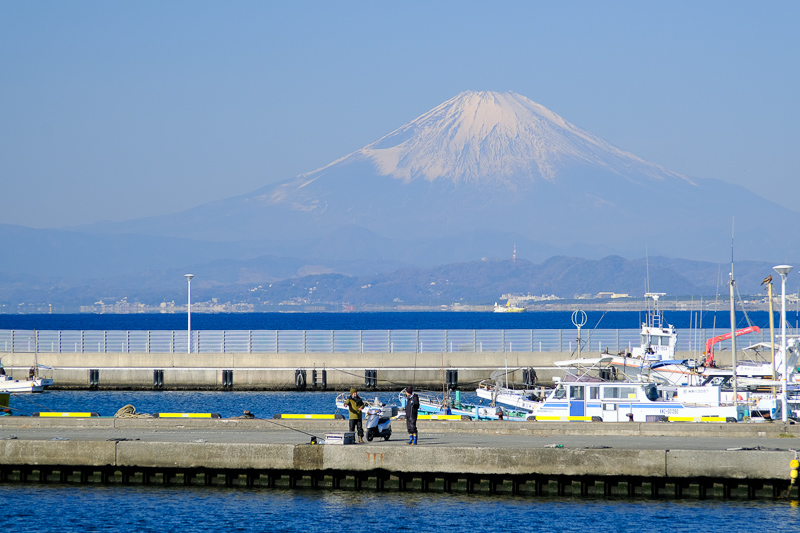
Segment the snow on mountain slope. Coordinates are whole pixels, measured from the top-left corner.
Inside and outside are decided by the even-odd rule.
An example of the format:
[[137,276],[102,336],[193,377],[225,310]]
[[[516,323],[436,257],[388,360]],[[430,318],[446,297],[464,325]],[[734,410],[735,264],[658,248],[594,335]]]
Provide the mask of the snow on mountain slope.
[[332,166],[348,162],[353,159],[364,158],[374,163],[379,174],[407,181],[422,179],[430,181],[442,179],[458,183],[475,183],[499,185],[510,188],[539,178],[554,182],[565,167],[575,164],[597,165],[632,181],[648,178],[657,180],[671,177],[690,181],[685,177],[638,158],[571,124],[558,115],[525,97],[512,92],[463,92],[364,148],[323,168],[303,176],[310,178]]
[[[752,257],[770,255],[782,245],[775,240],[774,219],[788,219],[790,212],[744,189],[721,181],[686,177],[639,158],[575,126],[537,103],[515,93],[464,92],[367,146],[314,171],[264,187],[249,194],[205,204],[184,212],[93,227],[94,232],[121,232],[222,241],[248,240],[293,243],[316,239],[345,227],[362,228],[392,244],[371,253],[395,261],[416,261],[409,250],[421,242],[458,241],[459,236],[483,235],[481,244],[471,240],[470,250],[491,249],[500,235],[512,234],[549,247],[610,250],[623,254],[649,246],[653,252],[680,257],[704,259],[718,258],[730,237],[731,216],[736,215],[737,249]],[[339,247],[355,257],[371,257],[341,243]],[[467,259],[456,246],[451,249],[452,258]],[[329,244],[336,249],[335,237]]]

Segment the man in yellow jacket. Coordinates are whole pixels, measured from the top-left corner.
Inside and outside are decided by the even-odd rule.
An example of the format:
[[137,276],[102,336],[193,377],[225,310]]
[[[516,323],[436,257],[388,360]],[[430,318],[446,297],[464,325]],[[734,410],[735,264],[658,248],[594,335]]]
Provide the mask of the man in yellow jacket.
[[364,405],[364,401],[359,397],[355,388],[350,388],[350,397],[345,401],[345,405],[348,409],[349,415],[349,431],[353,432],[357,428],[358,435],[360,443],[363,443],[363,438],[364,434],[362,422],[362,412]]

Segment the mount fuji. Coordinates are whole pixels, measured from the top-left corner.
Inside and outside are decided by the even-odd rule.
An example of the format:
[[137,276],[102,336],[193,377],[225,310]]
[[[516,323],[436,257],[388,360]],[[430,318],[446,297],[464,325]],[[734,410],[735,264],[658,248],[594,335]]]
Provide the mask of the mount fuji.
[[558,252],[591,257],[613,254],[641,257],[648,248],[651,253],[690,259],[718,261],[728,258],[732,223],[735,216],[737,256],[766,259],[786,257],[786,247],[795,252],[798,243],[779,240],[777,228],[797,214],[739,187],[721,181],[687,177],[635,156],[572,124],[555,113],[521,95],[510,92],[463,92],[378,140],[319,169],[265,187],[245,195],[209,203],[176,214],[77,228],[83,232],[122,233],[223,242],[247,241],[276,255],[357,261],[380,259],[405,264],[431,264],[470,260],[501,253],[509,257],[514,244],[529,259],[543,259]]

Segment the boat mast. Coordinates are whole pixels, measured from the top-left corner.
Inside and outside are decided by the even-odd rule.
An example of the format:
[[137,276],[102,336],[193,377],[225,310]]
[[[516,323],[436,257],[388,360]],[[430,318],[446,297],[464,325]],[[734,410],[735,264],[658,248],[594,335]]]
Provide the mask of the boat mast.
[[772,277],[770,276],[764,280],[766,281],[768,288],[769,312],[770,336],[770,340],[772,367],[772,378],[773,383],[772,388],[773,397],[776,393],[776,388],[774,383],[777,379],[776,375],[775,358],[774,333],[774,317],[773,304],[772,281]]
[[442,364],[441,368],[442,374],[443,398],[443,406],[446,408],[448,405],[449,396],[447,392],[446,378],[444,366],[444,348],[441,351],[442,360]]
[[734,405],[738,405],[737,374],[736,336],[735,331],[736,326],[735,315],[734,286],[735,286],[734,273],[733,267],[734,263],[733,249],[734,235],[734,220],[732,216],[731,260],[730,283],[730,325],[731,329],[733,381],[733,395]]
[[738,396],[737,392],[737,375],[736,373],[737,365],[735,325],[736,326],[735,320],[734,299],[734,287],[735,283],[732,271],[731,273],[729,287],[730,285],[730,312],[732,351],[733,384],[733,396],[734,402],[736,405]]
[[35,349],[34,356],[34,362],[33,366],[34,370],[33,376],[32,376],[34,380],[38,378],[38,331],[34,329],[34,345]]

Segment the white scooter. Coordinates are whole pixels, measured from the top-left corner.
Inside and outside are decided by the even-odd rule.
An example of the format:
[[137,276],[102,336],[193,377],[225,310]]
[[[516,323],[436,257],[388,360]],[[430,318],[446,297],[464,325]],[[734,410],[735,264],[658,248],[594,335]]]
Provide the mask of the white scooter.
[[366,419],[366,440],[371,442],[374,438],[382,438],[387,442],[392,434],[391,425],[391,417],[397,416],[398,408],[395,406],[382,406],[380,407],[370,407],[366,409],[367,418]]

